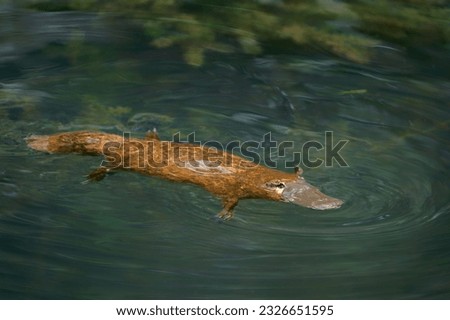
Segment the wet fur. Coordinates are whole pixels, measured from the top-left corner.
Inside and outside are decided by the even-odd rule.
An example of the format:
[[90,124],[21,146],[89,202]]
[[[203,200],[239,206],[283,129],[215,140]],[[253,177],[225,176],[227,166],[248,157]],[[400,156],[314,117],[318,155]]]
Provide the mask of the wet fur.
[[[295,172],[288,173],[258,165],[243,158],[224,151],[209,148],[204,146],[166,141],[160,141],[156,133],[149,133],[145,139],[130,138],[125,140],[122,136],[100,132],[76,131],[44,136],[32,135],[26,139],[29,147],[35,150],[52,153],[74,153],[94,155],[103,155],[108,160],[107,165],[94,170],[88,177],[91,181],[100,180],[108,173],[123,170],[134,171],[145,175],[156,176],[176,182],[186,182],[198,185],[221,198],[223,203],[223,209],[218,216],[223,219],[230,219],[233,215],[233,209],[240,199],[257,198],[278,201],[283,201],[281,194],[265,186],[273,181],[286,182],[293,182],[300,178],[301,168]],[[166,160],[167,164],[163,166],[153,166],[145,163],[150,157],[156,163]],[[218,166],[211,166],[211,159],[213,163],[217,159],[222,160],[222,164]],[[118,159],[117,154],[122,154],[124,158]],[[110,148],[104,148],[108,144],[116,147]]]

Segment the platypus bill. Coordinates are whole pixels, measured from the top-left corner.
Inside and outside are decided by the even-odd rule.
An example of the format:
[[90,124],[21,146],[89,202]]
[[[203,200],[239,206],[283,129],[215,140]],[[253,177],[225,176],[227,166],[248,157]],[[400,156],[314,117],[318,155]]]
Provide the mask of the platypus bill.
[[125,138],[118,135],[100,132],[76,131],[50,135],[32,135],[26,139],[28,146],[33,149],[44,152],[53,153],[74,153],[94,155],[102,155],[106,158],[101,166],[88,175],[88,181],[98,181],[102,179],[109,173],[121,170],[129,170],[148,175],[155,176],[178,182],[186,182],[198,185],[221,198],[223,203],[223,210],[218,214],[219,218],[226,220],[233,218],[233,210],[240,199],[265,199],[293,203],[301,206],[319,210],[338,208],[343,204],[341,200],[325,195],[315,187],[307,183],[301,175],[302,171],[299,167],[292,173],[288,173],[266,167],[247,160],[237,155],[205,146],[167,141],[161,141],[155,132],[150,132],[145,139]]

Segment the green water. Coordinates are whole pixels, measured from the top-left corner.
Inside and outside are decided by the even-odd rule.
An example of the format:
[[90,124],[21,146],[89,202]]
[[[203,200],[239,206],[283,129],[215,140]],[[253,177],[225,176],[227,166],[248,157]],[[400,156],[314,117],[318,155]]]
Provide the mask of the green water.
[[[449,70],[443,52],[430,47],[428,55],[415,55],[391,43],[369,47],[372,57],[370,64],[354,63],[326,52],[291,52],[259,55],[207,53],[201,66],[187,64],[179,47],[155,48],[140,41],[130,20],[103,21],[104,17],[92,13],[27,11],[4,7],[0,13],[0,162],[0,297],[4,299],[408,299],[450,297],[450,266],[449,109],[450,93]],[[29,150],[22,139],[29,135],[85,129],[102,130],[119,134],[124,130],[139,136],[156,126],[164,140],[179,132],[185,135],[195,131],[198,141],[260,140],[269,131],[276,141],[295,141],[296,151],[308,140],[324,141],[325,131],[333,131],[336,139],[350,140],[341,153],[350,167],[303,168],[306,179],[326,193],[346,201],[341,209],[321,212],[282,203],[246,199],[237,206],[234,220],[219,224],[212,217],[222,209],[218,199],[196,186],[174,183],[130,173],[117,173],[98,183],[82,184],[86,174],[100,164],[101,158],[72,155],[48,155]]]

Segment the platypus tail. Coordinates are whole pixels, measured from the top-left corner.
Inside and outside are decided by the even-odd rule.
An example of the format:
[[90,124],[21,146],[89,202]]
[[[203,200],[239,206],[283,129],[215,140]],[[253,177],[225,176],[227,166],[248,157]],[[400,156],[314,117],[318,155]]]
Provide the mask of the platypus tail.
[[102,154],[105,143],[110,142],[122,142],[122,137],[117,135],[99,132],[79,131],[74,132],[69,132],[51,135],[32,135],[26,138],[25,139],[29,147],[37,151],[53,153],[77,153],[94,155],[98,155]]
[[49,136],[47,135],[32,135],[26,138],[25,139],[25,140],[28,146],[29,147],[35,150],[43,152],[49,152]]

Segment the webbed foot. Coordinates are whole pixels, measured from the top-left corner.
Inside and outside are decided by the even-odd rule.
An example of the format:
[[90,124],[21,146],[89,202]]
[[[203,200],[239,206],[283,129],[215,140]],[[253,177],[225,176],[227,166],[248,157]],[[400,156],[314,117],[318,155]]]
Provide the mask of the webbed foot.
[[160,141],[160,138],[156,129],[157,128],[153,128],[153,131],[151,131],[149,130],[146,134],[145,139],[148,140],[155,140]]
[[103,180],[106,176],[107,174],[111,174],[112,169],[111,168],[103,167],[99,167],[91,172],[87,177],[87,180],[86,180],[81,183],[86,184],[90,182],[95,182]]
[[228,210],[224,208],[224,209],[219,212],[216,216],[219,219],[225,221],[231,220],[233,218],[234,214],[233,210]]
[[223,209],[215,216],[222,221],[227,221],[232,219],[234,215],[233,211],[234,207],[238,204],[238,199],[236,198],[228,198],[224,197],[223,199],[222,197],[223,205]]

